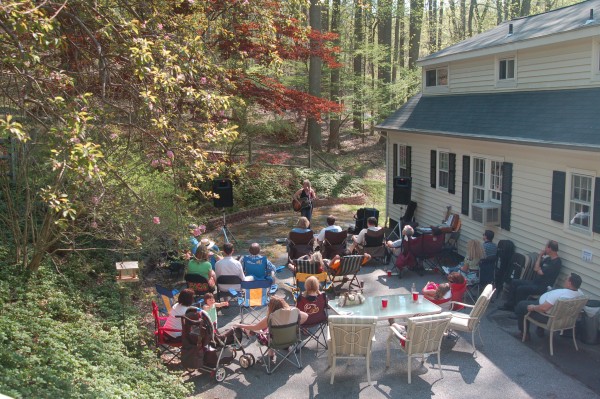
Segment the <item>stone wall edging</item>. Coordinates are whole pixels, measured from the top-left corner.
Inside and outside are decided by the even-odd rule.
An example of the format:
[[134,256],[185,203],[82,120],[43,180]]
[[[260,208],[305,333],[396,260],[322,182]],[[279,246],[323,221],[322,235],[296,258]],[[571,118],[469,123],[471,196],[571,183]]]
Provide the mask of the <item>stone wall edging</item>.
[[[291,209],[291,202],[285,202],[258,207],[225,215],[228,223],[237,223],[252,217],[260,216],[268,213],[272,213],[284,211]],[[366,202],[366,198],[363,194],[359,196],[336,198],[330,198],[318,199],[314,202],[316,206],[328,206],[341,204],[356,205],[361,205]],[[223,226],[223,221],[222,217],[216,217],[208,220],[205,224],[208,231],[215,230]]]

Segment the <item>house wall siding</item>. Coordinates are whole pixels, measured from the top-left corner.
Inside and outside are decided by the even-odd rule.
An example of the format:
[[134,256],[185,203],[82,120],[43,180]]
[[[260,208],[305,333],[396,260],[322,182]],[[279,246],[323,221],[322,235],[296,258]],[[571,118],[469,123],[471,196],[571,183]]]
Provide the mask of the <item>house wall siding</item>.
[[449,84],[448,91],[443,92],[431,90],[424,88],[423,95],[437,95],[482,92],[520,91],[561,89],[600,86],[600,79],[592,77],[592,62],[594,51],[594,45],[592,39],[581,39],[527,50],[521,50],[515,54],[517,58],[516,69],[517,80],[515,86],[496,87],[496,76],[497,72],[495,66],[497,60],[495,56],[487,56],[458,62],[449,63]]
[[[459,252],[464,254],[468,239],[481,239],[483,230],[489,228],[495,232],[495,242],[502,239],[512,240],[520,253],[539,252],[550,238],[559,241],[559,254],[563,261],[562,279],[568,272],[576,272],[583,277],[582,289],[592,297],[600,298],[600,233],[589,236],[577,233],[550,218],[552,178],[553,170],[579,169],[592,171],[600,177],[600,166],[597,153],[502,143],[423,135],[405,132],[388,131],[388,152],[393,146],[393,142],[412,146],[412,200],[417,201],[416,220],[422,227],[441,223],[449,204],[455,213],[460,213],[462,193],[461,179],[462,175],[462,156],[475,154],[503,158],[505,162],[513,162],[512,208],[511,213],[511,231],[502,230],[499,226],[484,226],[461,214],[462,224]],[[454,195],[430,187],[430,150],[444,148],[456,154],[456,191]],[[403,207],[392,204],[392,165],[388,162],[387,207],[389,216],[396,220],[403,214]],[[591,250],[594,256],[591,263],[582,261],[582,249]],[[390,152],[387,159],[392,159]]]

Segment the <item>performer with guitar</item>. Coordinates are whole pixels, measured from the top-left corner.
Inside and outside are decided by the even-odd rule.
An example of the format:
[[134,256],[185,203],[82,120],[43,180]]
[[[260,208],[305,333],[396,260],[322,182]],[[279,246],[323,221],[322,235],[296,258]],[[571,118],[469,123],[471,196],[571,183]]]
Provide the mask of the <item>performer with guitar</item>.
[[313,200],[317,199],[316,193],[314,189],[312,189],[311,184],[309,180],[303,180],[303,187],[299,190],[293,195],[292,204],[295,211],[300,211],[302,216],[306,217],[310,223],[313,209]]

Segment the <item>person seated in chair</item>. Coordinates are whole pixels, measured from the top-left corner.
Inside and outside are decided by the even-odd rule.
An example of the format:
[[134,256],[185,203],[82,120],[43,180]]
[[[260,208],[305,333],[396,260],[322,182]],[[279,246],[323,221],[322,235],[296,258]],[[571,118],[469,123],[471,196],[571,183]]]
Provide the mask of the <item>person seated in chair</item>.
[[325,239],[325,231],[341,232],[342,230],[341,226],[335,225],[336,219],[333,215],[329,215],[327,218],[327,227],[323,228],[318,234],[317,237],[317,241],[319,245],[321,245]]
[[182,322],[179,316],[184,316],[187,310],[192,306],[194,299],[194,290],[186,288],[180,292],[177,302],[172,308],[163,327],[169,329],[178,330],[180,331],[166,331],[166,334],[175,341],[181,340],[182,331]]
[[[311,264],[316,265],[316,270],[318,274],[324,271],[326,266],[330,261],[323,259],[320,252],[316,252],[311,255],[304,255],[297,259],[300,260],[310,260]],[[288,268],[295,274],[297,266],[296,260],[291,260],[293,261],[287,264]]]
[[[242,280],[246,279],[244,273],[241,263],[238,260],[233,258],[234,246],[228,242],[223,245],[223,252],[225,257],[217,262],[216,261],[215,268],[216,277],[223,276],[238,276]],[[240,284],[223,284],[219,286],[219,291],[226,291],[230,289],[238,290],[239,291],[241,287]]]
[[214,287],[216,284],[216,275],[209,260],[209,252],[207,247],[203,245],[199,245],[196,250],[194,258],[189,260],[187,268],[186,273],[191,274],[196,274],[200,275],[205,278],[208,282],[209,286]]
[[527,299],[529,295],[540,295],[547,291],[548,288],[553,286],[560,272],[562,265],[561,259],[558,255],[558,243],[551,239],[540,253],[533,268],[535,274],[533,280],[527,280],[515,279],[511,281],[508,293],[508,298],[504,305],[499,309],[511,311],[514,310],[514,306],[520,302]]
[[467,244],[467,252],[465,257],[463,261],[456,266],[452,267],[442,266],[444,273],[447,274],[460,271],[465,277],[471,272],[476,272],[479,268],[479,264],[480,260],[486,257],[484,248],[481,242],[476,240],[469,240]]
[[[256,334],[259,342],[263,345],[267,345],[269,340],[268,323],[269,316],[276,311],[282,309],[289,309],[290,307],[288,303],[282,298],[278,296],[272,296],[268,304],[266,316],[255,324],[238,324],[233,327],[238,328],[242,328],[242,329]],[[302,311],[299,311],[300,317],[300,324],[304,323],[308,318],[308,314]],[[274,353],[270,351],[269,355],[274,362]]]
[[[515,308],[515,313],[517,317],[519,332],[516,336],[520,339],[522,338],[524,325],[524,316],[529,312],[533,312],[532,317],[538,321],[544,322],[549,318],[543,314],[548,313],[558,299],[574,299],[584,295],[579,289],[583,279],[575,273],[571,273],[569,277],[565,281],[564,288],[556,289],[547,292],[540,296],[539,300],[524,300],[519,302]],[[544,328],[538,327],[536,332],[538,336],[544,336]],[[530,340],[529,331],[526,331],[525,340]]]
[[353,253],[356,249],[358,245],[365,245],[365,236],[368,230],[373,231],[378,231],[382,229],[382,228],[378,226],[378,222],[376,218],[371,216],[367,220],[367,227],[361,230],[358,235],[353,235],[352,238],[353,243],[349,248],[350,253]]
[[319,284],[319,280],[315,276],[311,276],[306,279],[304,285],[305,289],[301,296],[305,297],[310,301],[314,301],[321,294]]
[[274,279],[276,268],[271,261],[267,259],[266,255],[260,255],[261,248],[258,243],[252,243],[249,248],[250,255],[244,255],[240,260],[247,280],[249,280],[251,277],[258,280],[264,280],[268,278],[272,280]]
[[311,231],[310,226],[310,221],[305,217],[300,217],[297,222],[297,225],[291,231],[291,232],[296,233],[305,233]]
[[406,224],[402,230],[401,237],[397,240],[393,241],[389,240],[386,242],[386,246],[390,251],[394,251],[398,255],[401,251],[403,242],[408,241],[414,234],[414,230],[412,226]]
[[[327,268],[333,272],[334,277],[338,272],[339,267],[341,266],[341,262],[342,258],[338,255],[335,255],[330,261],[327,267]],[[362,263],[361,261],[361,266],[364,265],[370,261],[371,257],[370,253],[365,253],[361,256],[363,256]]]
[[443,283],[439,284],[429,281],[422,290],[422,292],[425,298],[441,307],[443,311],[444,310],[450,310],[451,291],[450,283]]

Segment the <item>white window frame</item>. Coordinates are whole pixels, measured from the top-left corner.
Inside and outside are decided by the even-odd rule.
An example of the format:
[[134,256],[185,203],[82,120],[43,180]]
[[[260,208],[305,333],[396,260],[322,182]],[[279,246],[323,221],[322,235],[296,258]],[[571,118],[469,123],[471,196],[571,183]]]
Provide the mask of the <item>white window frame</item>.
[[[450,79],[450,69],[449,65],[436,65],[438,66],[423,67],[423,74],[422,78],[423,84],[423,90],[430,92],[445,92],[449,91]],[[436,70],[436,85],[432,86],[427,86],[427,72],[432,70]],[[446,84],[439,84],[438,79],[439,81],[438,72],[439,70],[443,70],[446,69]]]
[[398,164],[396,169],[398,173],[398,176],[402,176],[409,177],[408,170],[410,169],[408,168],[407,149],[408,145],[401,143],[397,143],[397,147],[398,151],[397,156],[397,160]]
[[[471,173],[471,204],[478,203],[487,203],[489,202],[501,205],[502,183],[502,176],[492,177],[492,167],[493,163],[500,163],[499,169],[495,169],[501,173],[502,173],[502,163],[504,162],[504,158],[500,157],[495,157],[479,154],[471,154],[471,161],[472,168]],[[484,168],[483,175],[483,180],[482,184],[478,184],[480,179],[477,179],[476,173],[482,174],[477,171],[478,163],[483,163]],[[479,190],[482,195],[476,196],[475,190]],[[496,197],[493,193],[497,193]]]
[[[594,200],[594,194],[596,173],[593,171],[577,169],[567,169],[567,181],[565,193],[566,196],[565,201],[565,226],[567,231],[580,234],[589,238],[593,233],[592,228],[593,222]],[[577,177],[583,177],[589,179],[590,184],[589,187],[589,201],[585,201],[580,198],[573,198],[574,194],[574,184]],[[578,207],[588,206],[588,226],[584,226],[579,224],[571,224],[575,214],[571,210],[573,206]]]
[[[506,53],[502,54],[496,55],[494,60],[495,64],[495,68],[494,68],[496,87],[499,88],[512,88],[517,87],[517,81],[518,61],[516,53]],[[504,61],[508,61],[510,60],[514,61],[514,72],[513,77],[509,78],[500,79],[500,63]]]
[[[449,159],[450,151],[446,149],[437,149],[437,160],[436,164],[437,168],[436,175],[437,173],[437,179],[438,183],[436,188],[441,191],[448,192],[449,180],[449,164],[450,160]],[[442,167],[442,156],[445,155],[446,161],[445,167]],[[445,176],[445,186],[443,183],[443,176]]]

